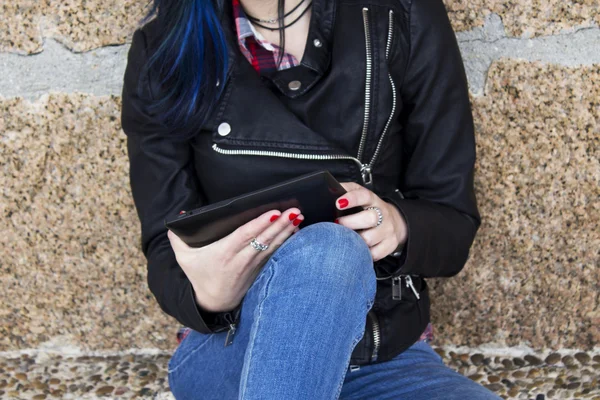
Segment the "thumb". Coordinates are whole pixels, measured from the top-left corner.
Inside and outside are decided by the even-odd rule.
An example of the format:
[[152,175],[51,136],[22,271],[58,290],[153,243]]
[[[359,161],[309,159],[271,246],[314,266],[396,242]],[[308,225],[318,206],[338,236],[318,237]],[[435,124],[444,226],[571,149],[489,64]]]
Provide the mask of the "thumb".
[[187,245],[183,240],[178,237],[175,233],[170,230],[168,230],[167,235],[171,245],[175,253],[184,251],[189,250],[193,249]]

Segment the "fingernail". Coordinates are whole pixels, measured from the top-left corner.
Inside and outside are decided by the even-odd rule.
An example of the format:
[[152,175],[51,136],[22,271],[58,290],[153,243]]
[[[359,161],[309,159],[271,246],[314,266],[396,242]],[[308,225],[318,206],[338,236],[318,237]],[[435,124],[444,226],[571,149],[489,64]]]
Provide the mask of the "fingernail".
[[338,205],[339,203],[340,208],[345,208],[349,203],[347,199],[343,198],[338,200]]
[[278,219],[279,217],[279,215],[274,215],[270,218],[270,222],[272,222]]
[[293,221],[293,225],[296,226],[297,226],[304,220],[300,219],[296,219]]
[[334,221],[336,224],[339,224],[339,219],[336,218]]
[[296,219],[296,217],[300,214],[291,213],[289,216],[289,220],[291,221],[295,219]]

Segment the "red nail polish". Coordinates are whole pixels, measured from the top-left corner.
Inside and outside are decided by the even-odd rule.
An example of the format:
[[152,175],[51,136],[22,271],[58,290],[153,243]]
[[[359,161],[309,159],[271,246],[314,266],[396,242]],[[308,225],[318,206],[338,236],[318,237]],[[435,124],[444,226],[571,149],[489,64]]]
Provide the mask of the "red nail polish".
[[339,224],[339,219],[336,218],[334,221],[336,224]]
[[349,203],[347,199],[343,198],[338,200],[338,205],[339,203],[340,208],[345,208]]
[[293,225],[296,226],[297,226],[304,220],[300,219],[296,219],[293,221]]
[[270,218],[270,222],[272,222],[278,219],[279,217],[279,215],[274,215]]
[[296,217],[300,214],[291,213],[289,216],[289,220],[292,221],[295,219],[296,219]]

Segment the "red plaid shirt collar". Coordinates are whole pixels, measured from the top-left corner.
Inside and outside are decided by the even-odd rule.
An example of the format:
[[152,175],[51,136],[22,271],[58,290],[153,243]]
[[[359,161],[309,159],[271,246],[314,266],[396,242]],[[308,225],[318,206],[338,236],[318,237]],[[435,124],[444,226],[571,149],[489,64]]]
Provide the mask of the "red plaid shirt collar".
[[266,41],[262,35],[256,31],[244,12],[242,8],[239,0],[232,0],[233,8],[233,15],[236,26],[239,47],[241,51],[257,72],[261,73],[290,68],[298,65],[299,61],[292,55],[286,52],[283,56],[281,63],[277,69],[277,63],[281,50],[278,46]]

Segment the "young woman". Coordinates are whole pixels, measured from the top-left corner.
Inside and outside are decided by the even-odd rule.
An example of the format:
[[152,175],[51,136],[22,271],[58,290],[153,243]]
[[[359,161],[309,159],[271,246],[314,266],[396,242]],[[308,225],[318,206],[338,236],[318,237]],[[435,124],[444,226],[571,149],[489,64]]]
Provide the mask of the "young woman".
[[[133,36],[123,87],[122,126],[127,136],[132,194],[142,227],[142,249],[148,261],[148,285],[163,310],[186,327],[169,365],[169,384],[176,397],[183,399],[490,399],[498,396],[446,367],[427,342],[432,339],[426,278],[454,276],[463,268],[480,221],[472,184],[475,153],[473,124],[462,60],[442,0],[154,0],[152,9]],[[192,209],[322,169],[329,170],[349,191],[335,202],[338,208],[364,207],[359,213],[304,227],[301,208],[270,210],[219,241],[192,249],[164,227],[164,221],[182,210]]]

